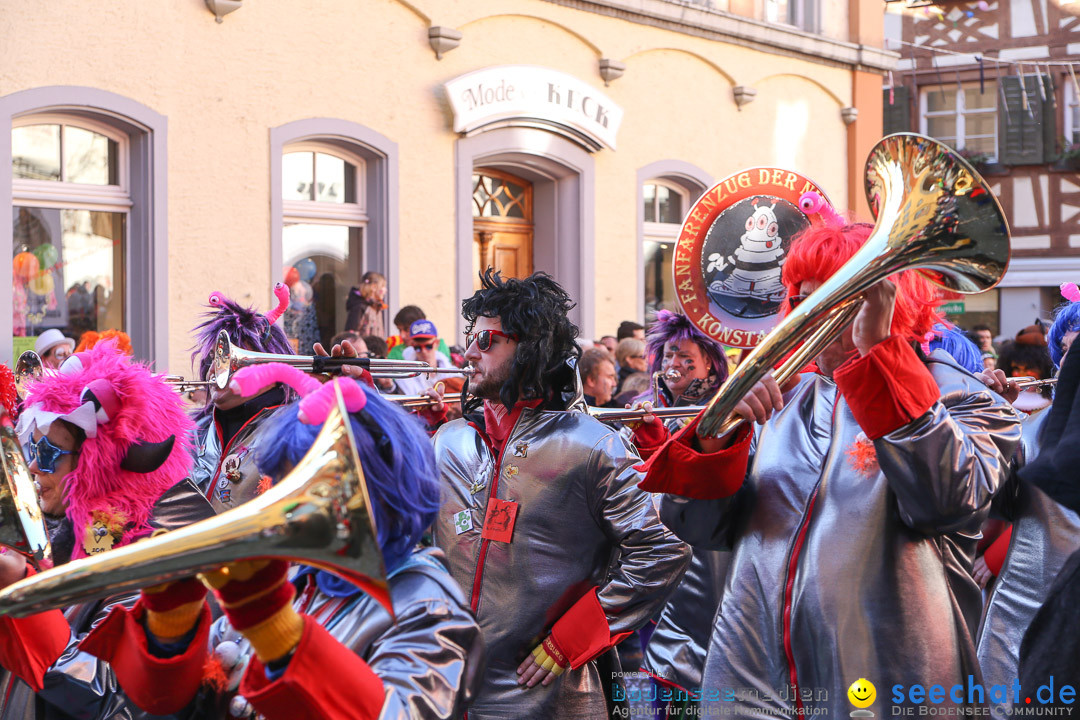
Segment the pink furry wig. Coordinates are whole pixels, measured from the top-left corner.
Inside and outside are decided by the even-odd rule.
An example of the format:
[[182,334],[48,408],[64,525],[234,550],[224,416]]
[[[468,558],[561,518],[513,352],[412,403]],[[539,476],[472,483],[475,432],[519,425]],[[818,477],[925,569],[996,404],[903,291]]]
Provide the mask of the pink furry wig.
[[[865,222],[841,227],[827,226],[808,230],[793,241],[782,271],[783,280],[789,297],[800,295],[800,285],[806,280],[822,282],[830,277],[864,245],[873,227]],[[921,275],[913,271],[905,271],[890,278],[897,286],[897,294],[892,324],[892,332],[914,342],[922,343],[935,324],[942,322],[937,309],[943,300],[941,292]]]
[[[145,366],[134,362],[118,351],[115,340],[108,340],[79,355],[81,362],[62,367],[58,374],[46,376],[32,386],[26,399],[20,431],[28,434],[36,427],[45,432],[52,412],[64,416],[87,404],[87,389],[108,399],[98,407],[96,428],[81,442],[75,467],[65,478],[64,493],[68,504],[66,513],[77,537],[71,559],[85,556],[81,540],[85,531],[96,519],[123,532],[116,545],[125,545],[150,533],[151,510],[162,493],[187,476],[191,463],[189,435],[194,426],[184,410],[180,397]],[[151,464],[157,468],[143,473],[130,469],[133,452],[149,443],[161,443],[168,453]],[[165,442],[174,437],[170,450]]]

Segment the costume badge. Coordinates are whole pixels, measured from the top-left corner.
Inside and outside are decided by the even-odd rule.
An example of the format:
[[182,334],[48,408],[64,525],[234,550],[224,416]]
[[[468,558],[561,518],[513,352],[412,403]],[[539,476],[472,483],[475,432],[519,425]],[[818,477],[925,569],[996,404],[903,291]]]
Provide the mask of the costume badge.
[[243,477],[240,470],[241,464],[250,451],[248,447],[241,447],[236,452],[229,455],[221,463],[222,473],[226,479],[233,483],[239,482]]
[[786,291],[781,279],[782,268],[792,239],[804,230],[826,224],[831,206],[816,184],[797,173],[782,169],[761,167],[742,171],[721,181],[702,195],[690,210],[683,223],[672,261],[675,291],[683,311],[701,331],[724,346],[752,349],[777,323]]
[[513,456],[521,458],[527,458],[528,442],[521,441],[516,444],[513,451]]
[[111,550],[116,541],[116,537],[109,531],[107,526],[101,520],[95,520],[92,524],[87,526],[84,538],[83,547],[84,551],[88,556],[104,552]]
[[454,514],[453,519],[456,534],[459,535],[470,530],[472,530],[473,526],[471,514],[469,510],[464,510]]
[[504,472],[505,478],[511,479],[519,474],[519,470],[518,466],[513,465],[508,465]]
[[506,501],[495,498],[491,498],[487,511],[481,536],[485,539],[506,543],[510,543],[518,509],[518,502]]

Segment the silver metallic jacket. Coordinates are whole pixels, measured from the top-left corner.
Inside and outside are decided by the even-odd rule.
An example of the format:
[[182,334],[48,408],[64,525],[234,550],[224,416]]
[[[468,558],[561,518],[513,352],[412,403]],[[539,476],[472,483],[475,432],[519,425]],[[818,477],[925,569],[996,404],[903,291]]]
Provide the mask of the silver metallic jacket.
[[[1018,674],[1019,655],[1021,642],[1035,614],[1042,605],[1055,578],[1068,558],[1080,548],[1080,516],[1054,501],[1038,488],[1021,480],[1014,474],[995,502],[995,509],[1014,525],[1008,552],[985,609],[978,639],[978,656],[987,686],[999,684],[1011,687]],[[1022,454],[1015,466],[1033,460],[1039,451],[1038,435],[1050,412],[1045,410],[1026,419],[1023,424]],[[992,706],[995,717],[1004,717],[1012,703],[1005,702]]]
[[[132,720],[151,717],[127,701],[107,663],[79,650],[78,644],[89,631],[106,617],[114,605],[133,606],[138,598],[138,592],[69,607],[64,612],[71,628],[71,637],[65,650],[55,664],[45,672],[43,690],[35,695],[31,688],[6,670],[0,670],[0,719],[102,719]],[[152,527],[173,530],[212,516],[212,510],[197,488],[188,480],[184,480],[165,493],[156,503],[150,523]]]
[[937,350],[927,364],[940,390],[940,400],[923,416],[873,443],[880,468],[865,476],[853,468],[847,455],[861,429],[831,379],[808,373],[786,397],[786,406],[757,431],[746,481],[732,497],[701,501],[665,494],[661,504],[664,521],[691,545],[734,550],[720,610],[715,620],[704,675],[702,705],[746,718],[773,718],[779,712],[794,717],[798,696],[809,713],[823,707],[830,717],[846,717],[852,709],[845,692],[856,679],[868,678],[877,687],[877,699],[870,708],[879,718],[889,716],[894,684],[952,685],[980,675],[973,642],[981,607],[981,593],[971,576],[975,547],[993,495],[1007,476],[1009,461],[1020,435],[1018,419],[1010,405]]
[[[517,684],[516,668],[572,605],[595,586],[612,633],[632,631],[644,625],[660,609],[684,572],[691,551],[661,524],[653,498],[636,487],[642,475],[633,467],[641,461],[631,447],[613,430],[578,410],[552,411],[524,408],[499,458],[495,458],[485,438],[462,418],[442,426],[434,439],[442,486],[442,508],[434,526],[434,541],[446,551],[452,575],[464,588],[483,630],[488,663],[480,692],[469,712],[469,718],[595,718],[607,716],[605,698],[595,661],[565,672],[549,686],[525,689]],[[481,540],[481,531],[490,496],[520,504],[511,543]]]
[[[461,592],[444,567],[444,555],[437,549],[418,550],[389,580],[394,618],[376,601],[362,591],[345,599],[330,597],[319,591],[312,574],[303,579],[293,606],[318,620],[333,637],[362,657],[383,682],[385,697],[380,720],[444,720],[461,717],[479,684],[483,657],[481,634]],[[189,717],[208,718],[256,718],[250,703],[235,693],[252,653],[248,641],[222,617],[211,627],[209,642],[227,669],[232,665],[228,692],[222,696],[202,697]]]
[[242,428],[224,448],[212,415],[200,419],[196,428],[194,441],[195,453],[191,476],[218,513],[234,508],[255,497],[262,477],[257,468],[255,458],[259,432],[265,421],[280,406],[275,406],[260,411]]

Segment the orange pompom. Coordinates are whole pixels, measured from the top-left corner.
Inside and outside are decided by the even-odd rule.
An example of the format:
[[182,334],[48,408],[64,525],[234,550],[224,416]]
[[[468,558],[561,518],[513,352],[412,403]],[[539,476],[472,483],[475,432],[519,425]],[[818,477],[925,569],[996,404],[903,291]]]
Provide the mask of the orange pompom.
[[879,472],[880,468],[873,443],[862,432],[846,452],[847,457],[854,470],[864,477],[871,477]]
[[227,689],[229,678],[219,656],[215,653],[210,653],[205,662],[203,668],[203,685],[207,687],[217,694],[222,693]]
[[256,492],[259,495],[270,489],[274,484],[272,479],[267,475],[262,475],[257,487]]

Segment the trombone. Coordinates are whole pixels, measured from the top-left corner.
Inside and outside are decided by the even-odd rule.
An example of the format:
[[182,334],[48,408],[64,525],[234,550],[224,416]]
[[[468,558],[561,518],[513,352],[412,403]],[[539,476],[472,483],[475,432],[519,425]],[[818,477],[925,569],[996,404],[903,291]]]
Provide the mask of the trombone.
[[642,408],[629,409],[589,407],[588,412],[591,416],[603,422],[631,421],[640,420],[646,416],[651,415],[659,419],[665,419],[686,418],[695,416],[703,410],[706,406],[696,405],[691,406],[669,407],[660,407],[649,410]]
[[1057,385],[1058,377],[1043,379],[1038,379],[1026,376],[1020,376],[1018,377],[1010,377],[1006,379],[1007,383],[1020,390],[1040,390],[1046,387],[1052,387]]
[[317,356],[305,356],[256,352],[243,349],[232,344],[227,332],[223,330],[218,334],[214,357],[209,372],[209,382],[219,389],[226,389],[233,373],[247,366],[274,362],[286,364],[305,372],[319,374],[338,370],[347,366],[360,367],[367,370],[376,378],[395,378],[400,379],[414,377],[424,373],[472,375],[476,370],[470,368],[442,367],[436,368],[419,361]]
[[0,593],[0,615],[24,616],[187,577],[243,559],[258,557],[279,557],[331,571],[356,583],[390,610],[387,580],[365,478],[340,390],[336,390],[337,401],[309,451],[283,480],[241,506],[183,528],[103,553],[71,562],[10,585]]
[[[383,398],[403,408],[412,409],[431,407],[440,402],[427,395],[401,396],[387,395]],[[457,393],[448,393],[442,397],[441,402],[451,404],[463,402],[463,394],[459,392]]]
[[215,382],[208,380],[189,380],[179,375],[165,375],[161,377],[165,384],[169,385],[172,389],[181,394],[194,391],[200,389],[209,389],[215,386]]
[[781,385],[839,336],[859,312],[865,290],[897,272],[914,268],[948,291],[972,295],[993,288],[1004,275],[1009,262],[1009,231],[1006,217],[988,185],[972,167],[952,150],[932,138],[906,133],[887,136],[873,148],[866,163],[865,192],[877,223],[863,247],[804,301],[791,310],[734,371],[703,411],[697,431],[702,437],[724,435],[743,421],[732,412],[745,394],[795,348],[788,360],[773,374]]

